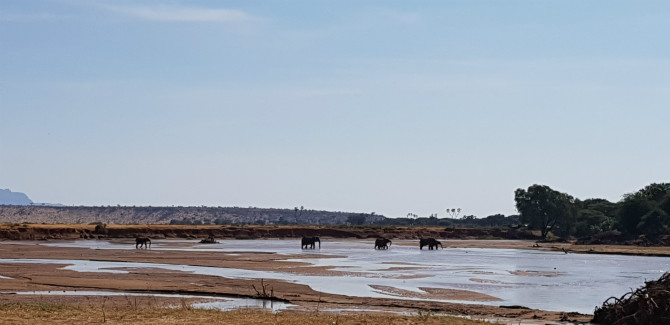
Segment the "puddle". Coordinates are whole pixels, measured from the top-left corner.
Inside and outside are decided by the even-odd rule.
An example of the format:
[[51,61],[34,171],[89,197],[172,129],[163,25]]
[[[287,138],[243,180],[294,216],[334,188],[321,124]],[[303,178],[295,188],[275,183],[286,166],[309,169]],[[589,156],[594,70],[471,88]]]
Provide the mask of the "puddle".
[[193,308],[204,309],[213,309],[227,311],[244,308],[253,308],[264,309],[275,312],[287,309],[290,307],[295,307],[296,305],[276,301],[256,299],[243,299],[239,298],[234,300],[210,302],[196,303],[192,304]]
[[219,301],[195,303],[191,304],[192,308],[205,309],[216,309],[224,311],[228,311],[243,308],[253,308],[266,309],[275,312],[297,306],[292,304],[263,299],[240,298],[192,295],[170,294],[145,293],[99,291],[27,291],[25,292],[0,292],[0,294],[34,295],[51,296],[143,296],[154,297],[177,298],[190,298],[214,300]]
[[380,309],[358,308],[320,308],[318,312],[341,313],[351,313],[353,314],[365,312],[366,313],[383,313],[387,314],[406,315],[412,315],[415,311],[397,311]]
[[[656,257],[588,254],[565,254],[560,252],[514,249],[470,248],[449,248],[435,251],[419,250],[413,241],[396,240],[389,250],[374,250],[374,240],[323,240],[320,250],[302,250],[298,239],[269,239],[264,240],[220,240],[219,244],[200,245],[197,240],[187,241],[155,240],[152,249],[191,251],[214,251],[242,253],[247,252],[262,252],[289,255],[301,254],[307,258],[289,260],[330,267],[347,275],[323,276],[294,274],[287,270],[281,272],[152,263],[136,263],[72,260],[0,259],[0,263],[38,263],[63,264],[65,269],[80,272],[126,273],[136,268],[150,268],[232,278],[255,279],[277,279],[308,285],[315,290],[327,293],[364,297],[395,297],[370,286],[390,287],[411,292],[422,292],[421,288],[429,288],[473,291],[495,297],[502,301],[469,301],[463,302],[492,305],[519,305],[546,310],[588,313],[610,296],[622,294],[643,285],[645,280],[654,280],[670,269],[670,257]],[[40,245],[67,247],[88,247],[94,249],[136,249],[124,241],[78,240],[69,242],[45,243]],[[403,299],[460,302],[457,298],[446,295],[426,295],[421,298],[401,297]]]

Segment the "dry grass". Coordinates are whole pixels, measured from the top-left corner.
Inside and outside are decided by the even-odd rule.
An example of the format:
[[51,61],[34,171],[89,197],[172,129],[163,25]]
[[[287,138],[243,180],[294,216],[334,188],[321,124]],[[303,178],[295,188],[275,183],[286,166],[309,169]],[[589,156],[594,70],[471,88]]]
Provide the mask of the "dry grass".
[[37,304],[12,303],[0,305],[0,323],[5,324],[144,324],[260,324],[274,325],[283,324],[317,325],[326,324],[330,325],[349,324],[384,324],[395,325],[424,324],[428,325],[435,324],[471,325],[491,323],[444,316],[437,316],[421,313],[417,315],[408,316],[389,314],[345,314],[289,311],[274,313],[258,310],[246,309],[224,312],[213,310],[205,310],[195,309],[185,306],[178,308],[144,308],[140,309],[126,308],[104,308],[104,305],[96,306],[80,306],[49,304]]

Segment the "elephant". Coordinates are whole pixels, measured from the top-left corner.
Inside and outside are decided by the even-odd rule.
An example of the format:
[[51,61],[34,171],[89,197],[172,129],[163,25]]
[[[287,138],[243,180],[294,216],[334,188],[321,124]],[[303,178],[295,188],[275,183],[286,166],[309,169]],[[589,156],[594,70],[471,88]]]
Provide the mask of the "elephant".
[[137,237],[136,240],[136,249],[138,248],[142,248],[143,245],[144,247],[145,248],[150,248],[151,246],[151,239],[147,237]]
[[424,238],[420,239],[420,248],[421,250],[424,246],[428,246],[429,251],[430,250],[437,249],[438,245],[442,248],[443,248],[442,243],[433,238]]
[[375,242],[375,249],[380,249],[380,250],[384,249],[388,249],[391,245],[392,241],[386,238],[380,237],[382,238],[377,238]]
[[302,249],[307,249],[307,248],[311,249],[315,249],[315,243],[318,242],[319,244],[319,250],[320,248],[320,241],[319,237],[315,236],[313,237],[303,237],[302,240]]

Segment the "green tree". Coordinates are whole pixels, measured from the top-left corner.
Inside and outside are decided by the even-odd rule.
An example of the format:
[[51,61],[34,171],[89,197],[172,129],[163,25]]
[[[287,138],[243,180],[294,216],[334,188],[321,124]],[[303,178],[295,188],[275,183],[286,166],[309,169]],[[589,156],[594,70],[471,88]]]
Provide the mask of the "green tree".
[[660,208],[656,208],[641,217],[639,222],[636,228],[637,228],[638,233],[644,234],[647,238],[651,239],[655,239],[666,231],[667,225],[670,224],[670,218],[666,212]]
[[604,229],[606,222],[609,218],[605,214],[600,211],[591,209],[580,209],[577,213],[577,218],[575,228],[575,235],[580,237],[582,236],[586,236],[605,231],[609,230],[611,229]]
[[617,212],[618,229],[630,237],[643,234],[652,239],[665,232],[670,224],[670,183],[653,183],[636,192],[626,194],[620,203]]
[[518,188],[515,192],[515,197],[516,207],[520,214],[521,223],[528,224],[530,229],[536,229],[541,231],[541,236],[544,240],[548,234],[558,225],[561,229],[561,233],[564,237],[570,235],[572,225],[574,218],[574,198],[567,194],[556,191],[547,186],[534,184],[526,190]]
[[620,203],[617,213],[617,217],[618,227],[620,231],[628,236],[634,236],[638,234],[638,229],[637,227],[643,216],[647,214],[653,210],[652,204],[647,198],[646,196],[638,192],[638,193],[625,195],[623,200]]
[[651,201],[657,202],[661,202],[666,196],[670,195],[670,183],[653,183],[638,191],[636,194],[640,195]]
[[666,195],[666,197],[660,202],[659,207],[660,208],[667,214],[670,215],[670,195]]
[[618,206],[617,204],[604,199],[587,199],[583,201],[580,201],[579,209],[587,209],[596,211],[600,212],[605,216],[613,219],[616,215],[616,211]]

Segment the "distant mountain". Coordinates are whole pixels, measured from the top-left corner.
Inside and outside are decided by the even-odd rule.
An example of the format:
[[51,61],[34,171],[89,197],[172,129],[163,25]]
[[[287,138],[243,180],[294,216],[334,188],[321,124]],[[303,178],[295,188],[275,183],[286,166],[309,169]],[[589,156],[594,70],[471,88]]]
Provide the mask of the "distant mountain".
[[33,201],[25,194],[20,192],[13,192],[8,189],[0,189],[0,205],[32,205]]

